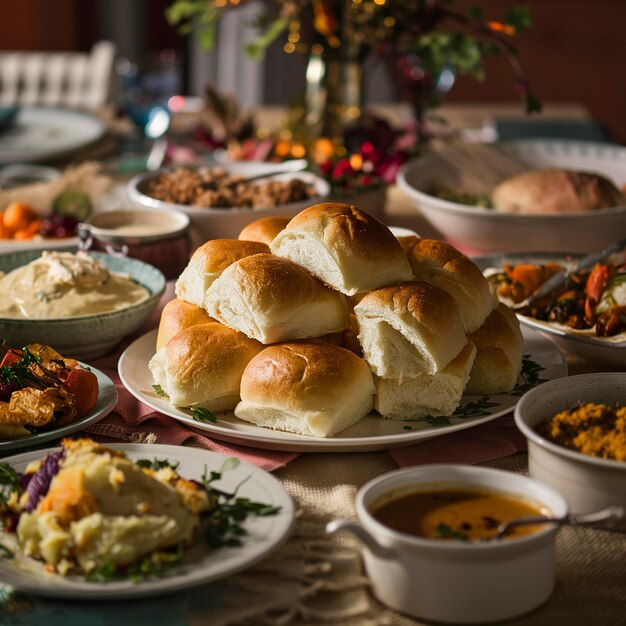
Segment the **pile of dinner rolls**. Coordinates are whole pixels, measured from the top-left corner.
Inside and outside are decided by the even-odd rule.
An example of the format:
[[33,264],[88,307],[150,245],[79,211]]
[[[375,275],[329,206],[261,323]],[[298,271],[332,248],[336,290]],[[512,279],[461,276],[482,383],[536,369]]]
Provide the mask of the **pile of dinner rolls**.
[[515,314],[496,300],[478,267],[449,244],[411,236],[397,239],[385,225],[350,204],[324,203],[309,207],[290,220],[283,218],[263,218],[245,227],[237,240],[211,240],[197,249],[176,284],[176,298],[164,307],[157,337],[157,351],[149,364],[154,380],[167,393],[173,406],[207,408],[212,411],[234,410],[236,417],[260,426],[316,437],[328,437],[354,424],[375,408],[383,418],[402,419],[454,414],[463,393],[490,394],[512,390],[521,365],[522,337]]

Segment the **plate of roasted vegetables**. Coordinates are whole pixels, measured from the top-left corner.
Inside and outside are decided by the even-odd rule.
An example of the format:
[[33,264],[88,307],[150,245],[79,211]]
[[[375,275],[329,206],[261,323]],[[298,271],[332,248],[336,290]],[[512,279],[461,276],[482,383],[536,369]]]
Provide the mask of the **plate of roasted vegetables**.
[[51,347],[41,344],[30,344],[21,349],[11,348],[6,350],[0,364],[0,452],[34,446],[73,433],[101,419],[113,409],[117,400],[117,393],[113,381],[103,373],[73,359],[64,358]]
[[222,578],[257,562],[286,540],[294,523],[294,503],[278,480],[256,466],[206,450],[176,446],[145,444],[99,444],[90,439],[65,439],[60,448],[23,453],[0,464],[0,518],[4,524],[0,536],[0,580],[21,591],[74,600],[127,598],[168,593]]
[[626,251],[622,250],[579,272],[575,268],[582,255],[553,253],[500,253],[473,258],[488,279],[493,289],[501,301],[514,306],[530,297],[547,281],[563,269],[568,277],[546,295],[517,310],[518,317],[522,323],[547,335],[567,351],[619,368],[626,368]]

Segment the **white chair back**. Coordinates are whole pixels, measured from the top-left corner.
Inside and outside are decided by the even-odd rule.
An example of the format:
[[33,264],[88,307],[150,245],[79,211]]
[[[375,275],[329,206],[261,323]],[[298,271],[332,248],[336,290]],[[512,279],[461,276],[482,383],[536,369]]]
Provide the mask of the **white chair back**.
[[115,47],[111,41],[100,41],[87,53],[26,52],[0,51],[0,105],[32,105],[63,106],[79,108],[96,108],[107,103],[111,96]]

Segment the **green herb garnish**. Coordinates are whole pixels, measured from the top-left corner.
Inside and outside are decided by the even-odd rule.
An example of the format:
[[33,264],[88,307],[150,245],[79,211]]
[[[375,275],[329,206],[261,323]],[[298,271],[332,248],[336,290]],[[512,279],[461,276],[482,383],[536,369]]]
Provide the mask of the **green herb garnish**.
[[163,390],[161,386],[157,384],[152,385],[152,386],[156,394],[163,397],[169,397],[167,393]]
[[470,538],[466,534],[453,530],[450,526],[444,523],[439,523],[435,529],[435,538],[446,539],[453,539],[461,541],[466,541]]
[[523,355],[522,360],[522,366],[520,374],[523,382],[518,382],[514,388],[510,395],[519,397],[531,389],[548,380],[540,377],[540,373],[546,369],[533,360],[530,355]]
[[17,492],[19,496],[21,490],[20,485],[20,474],[10,465],[6,463],[0,463],[0,506],[5,506],[13,492]]
[[180,463],[176,462],[173,463],[166,459],[158,459],[156,458],[152,460],[146,459],[139,459],[134,463],[141,468],[150,469],[157,471],[164,468],[170,468],[175,471],[179,467]]
[[196,407],[191,409],[193,419],[197,421],[204,422],[217,423],[217,418],[212,412],[205,408],[201,407]]

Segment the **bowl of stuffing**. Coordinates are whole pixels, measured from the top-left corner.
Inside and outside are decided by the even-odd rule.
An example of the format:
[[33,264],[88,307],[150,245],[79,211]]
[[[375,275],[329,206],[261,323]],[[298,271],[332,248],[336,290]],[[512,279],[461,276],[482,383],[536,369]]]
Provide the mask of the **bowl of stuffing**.
[[[626,373],[594,373],[567,377],[547,382],[526,393],[515,408],[515,422],[528,440],[529,474],[537,480],[552,487],[564,496],[572,510],[578,513],[586,513],[616,505],[626,508]],[[626,532],[626,519],[614,522],[616,528]]]
[[452,145],[405,164],[398,176],[398,185],[409,195],[419,212],[447,238],[483,252],[514,251],[589,252],[603,248],[614,241],[618,232],[626,232],[626,148],[600,143],[570,141],[527,140],[485,145],[462,143]]
[[183,211],[191,220],[190,232],[194,244],[199,245],[212,238],[236,238],[242,228],[251,222],[266,216],[283,216],[292,217],[304,208],[321,201],[329,195],[330,187],[324,179],[311,173],[288,171],[284,164],[277,164],[257,162],[240,162],[223,165],[181,166],[138,175],[128,182],[128,193],[133,202],[142,207]]

